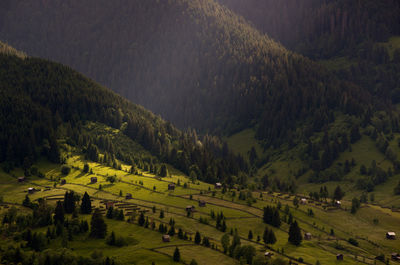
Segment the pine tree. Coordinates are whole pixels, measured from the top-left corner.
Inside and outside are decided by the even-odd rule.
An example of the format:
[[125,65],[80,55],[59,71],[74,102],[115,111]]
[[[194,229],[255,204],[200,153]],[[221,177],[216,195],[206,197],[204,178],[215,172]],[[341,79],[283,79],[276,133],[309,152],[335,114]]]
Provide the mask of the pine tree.
[[57,204],[55,210],[54,219],[54,223],[56,224],[60,223],[60,224],[64,223],[64,207],[61,201],[57,201]]
[[249,230],[248,237],[249,240],[251,241],[253,239],[253,235],[252,230]]
[[141,213],[138,220],[138,224],[141,226],[143,226],[145,222],[145,217],[143,212],[141,212]]
[[167,168],[165,164],[162,164],[160,171],[160,176],[162,177],[166,177],[168,176],[168,172]]
[[201,236],[199,232],[197,231],[195,235],[195,242],[196,244],[200,244],[201,242]]
[[82,214],[90,214],[92,210],[91,202],[90,197],[86,191],[82,198],[80,209]]
[[106,223],[105,223],[102,215],[98,209],[96,209],[92,216],[91,220],[90,235],[91,237],[98,238],[105,238],[105,236],[107,232],[107,227]]
[[114,207],[110,206],[107,211],[106,216],[106,218],[111,219],[112,219],[114,214],[113,212],[113,208]]
[[178,247],[176,247],[173,255],[173,259],[175,262],[179,262],[180,260],[180,253]]
[[302,241],[302,237],[300,228],[298,225],[297,221],[295,221],[290,225],[289,232],[289,236],[288,241],[293,244],[297,246],[300,245],[301,241]]

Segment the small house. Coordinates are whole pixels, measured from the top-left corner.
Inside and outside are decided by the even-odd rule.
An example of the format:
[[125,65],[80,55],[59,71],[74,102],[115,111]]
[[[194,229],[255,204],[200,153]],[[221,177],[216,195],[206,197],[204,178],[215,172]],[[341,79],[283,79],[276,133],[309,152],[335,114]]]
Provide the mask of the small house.
[[386,238],[389,239],[393,240],[396,239],[396,235],[395,232],[387,232],[386,234]]
[[65,185],[66,184],[66,180],[65,179],[61,179],[61,185]]
[[308,232],[304,234],[304,239],[307,240],[311,240],[312,238],[312,234]]
[[194,212],[195,211],[195,207],[193,206],[187,206],[186,209],[187,212]]
[[199,203],[199,207],[205,207],[206,206],[206,202],[204,200],[200,200]]
[[391,256],[392,260],[399,261],[400,261],[400,254],[396,253],[392,253]]
[[300,200],[300,204],[304,205],[307,204],[307,199],[303,198]]
[[168,190],[174,190],[175,188],[175,184],[174,183],[170,183],[169,185],[168,183]]
[[91,177],[91,182],[92,184],[97,183],[97,177]]
[[132,194],[131,193],[127,193],[125,197],[127,199],[132,199]]
[[222,188],[222,184],[220,183],[215,183],[215,189],[221,189]]
[[343,254],[337,254],[336,257],[337,260],[343,260],[343,256],[344,258]]
[[25,177],[18,177],[18,182],[21,183],[25,182]]
[[265,252],[264,256],[270,258],[273,256],[273,253],[269,252]]
[[335,204],[338,208],[339,207],[341,206],[341,201],[337,200],[336,199]]
[[106,209],[108,209],[112,207],[114,207],[114,202],[110,201],[108,201],[105,203]]
[[29,189],[28,187],[28,192],[29,194],[33,194],[35,192],[35,188],[30,187]]
[[162,237],[162,241],[165,242],[170,242],[170,235],[163,235]]

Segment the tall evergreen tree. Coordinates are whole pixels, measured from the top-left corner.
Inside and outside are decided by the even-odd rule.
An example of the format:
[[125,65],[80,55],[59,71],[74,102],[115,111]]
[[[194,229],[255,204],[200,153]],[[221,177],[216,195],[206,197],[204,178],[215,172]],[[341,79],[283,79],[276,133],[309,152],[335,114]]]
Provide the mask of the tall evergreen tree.
[[181,258],[180,257],[180,252],[178,248],[179,247],[176,247],[173,255],[173,259],[175,262],[179,262]]
[[64,207],[61,201],[57,201],[56,208],[55,207],[54,222],[56,224],[60,224],[64,223]]
[[289,232],[289,236],[288,241],[293,244],[297,246],[301,244],[302,238],[300,227],[298,225],[297,221],[295,221],[290,225]]
[[82,214],[90,214],[92,210],[91,202],[90,197],[86,191],[82,198],[80,209]]
[[105,238],[107,231],[107,225],[105,222],[101,213],[98,209],[96,209],[92,216],[91,220],[90,235],[91,237],[98,238]]

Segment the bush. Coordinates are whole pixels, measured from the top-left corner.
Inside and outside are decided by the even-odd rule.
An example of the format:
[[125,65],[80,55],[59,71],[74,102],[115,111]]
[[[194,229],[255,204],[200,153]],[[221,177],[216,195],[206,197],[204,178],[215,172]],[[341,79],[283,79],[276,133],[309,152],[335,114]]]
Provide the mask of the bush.
[[62,174],[64,175],[68,175],[70,173],[71,169],[69,166],[64,166],[66,165],[62,166],[61,171]]
[[359,246],[359,244],[357,240],[353,238],[349,238],[348,241],[349,243],[355,246]]

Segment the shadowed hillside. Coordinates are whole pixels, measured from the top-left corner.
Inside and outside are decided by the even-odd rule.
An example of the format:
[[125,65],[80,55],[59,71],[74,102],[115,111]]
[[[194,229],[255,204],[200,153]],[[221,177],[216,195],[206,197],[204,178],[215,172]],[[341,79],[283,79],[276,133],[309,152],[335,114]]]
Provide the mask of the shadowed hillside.
[[[141,104],[181,127],[194,127],[205,131],[231,133],[250,126],[260,125],[256,136],[268,144],[278,144],[301,123],[308,119],[318,130],[329,121],[322,117],[332,116],[332,110],[340,110],[347,113],[361,115],[370,101],[368,94],[353,85],[340,82],[318,65],[287,50],[253,28],[233,13],[212,0],[136,1],[121,0],[112,2],[92,0],[78,1],[11,1],[0,33],[9,43],[34,55],[55,60],[70,65],[135,102]],[[21,20],[16,17],[26,18]]]

